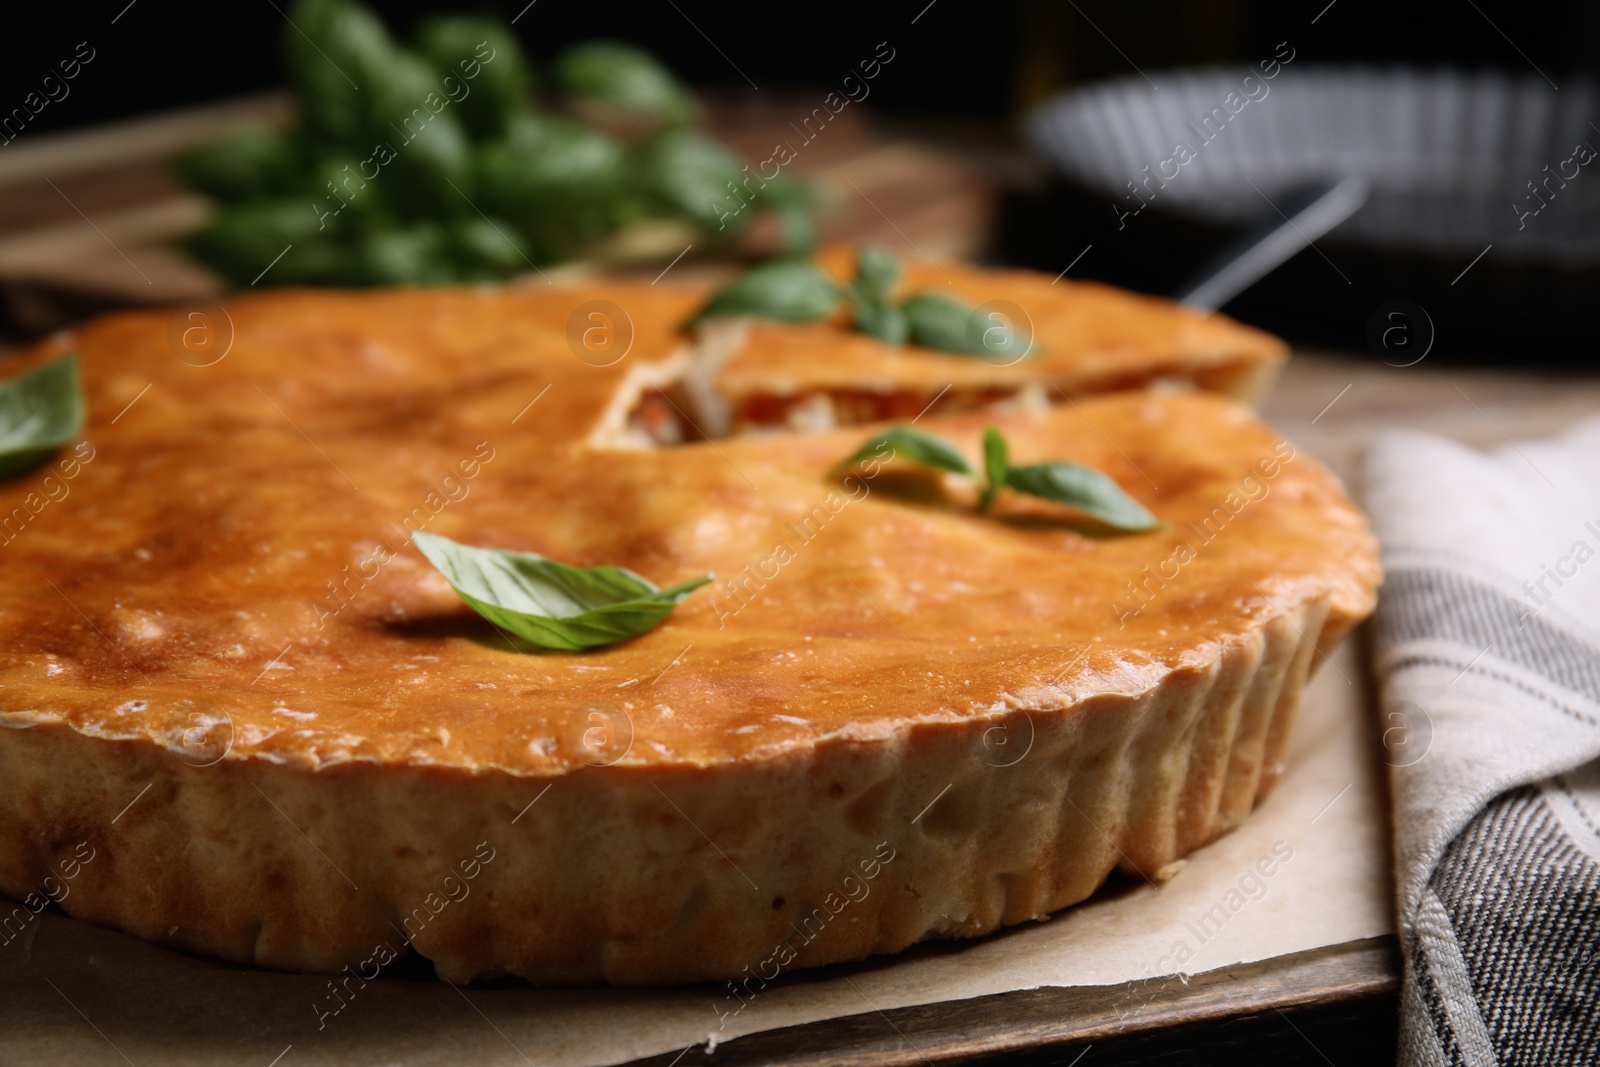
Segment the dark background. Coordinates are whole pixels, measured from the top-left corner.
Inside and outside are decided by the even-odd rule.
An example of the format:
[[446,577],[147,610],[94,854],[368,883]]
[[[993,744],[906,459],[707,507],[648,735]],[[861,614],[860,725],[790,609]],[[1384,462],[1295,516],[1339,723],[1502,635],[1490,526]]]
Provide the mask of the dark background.
[[[436,12],[497,10],[510,22],[537,66],[575,42],[609,35],[645,45],[694,86],[717,92],[774,94],[836,84],[883,41],[895,50],[893,76],[874,80],[867,107],[882,120],[988,152],[1022,147],[1021,120],[1030,108],[1065,88],[1179,67],[1251,63],[1291,40],[1297,71],[1319,64],[1498,70],[1530,82],[1559,84],[1562,101],[1576,104],[1600,77],[1600,0],[1518,3],[1511,0],[989,0],[898,0],[891,4],[820,0],[774,6],[711,0],[450,2],[444,0],[369,3],[403,40],[422,16]],[[1328,254],[1301,253],[1226,305],[1226,312],[1299,343],[1355,351],[1367,349],[1374,310],[1401,299],[1426,309],[1441,342],[1435,358],[1594,367],[1587,312],[1600,288],[1600,244],[1578,258],[1534,260],[1500,249],[1455,284],[1475,252],[1465,247],[1431,251],[1347,242],[1337,230],[1319,244]],[[0,116],[8,113],[83,41],[96,52],[63,100],[47,105],[13,144],[27,144],[51,133],[269,90],[280,84],[279,52],[292,0],[240,0],[226,5],[186,0],[111,0],[89,4],[34,4],[8,13],[0,31]],[[1057,272],[1094,246],[1073,274],[1159,294],[1181,291],[1237,233],[1162,208],[1123,233],[1111,224],[1106,195],[1021,165],[1011,152],[1002,193],[984,260]],[[1523,191],[1517,186],[1492,199],[1491,210],[1505,212]]]
[[[569,43],[598,36],[619,37],[648,46],[696,86],[777,88],[835,83],[869,47],[885,39],[897,50],[895,77],[875,84],[872,104],[889,114],[987,119],[1004,126],[1049,92],[1074,84],[1168,67],[1252,60],[1289,36],[1305,60],[1489,67],[1531,74],[1530,62],[1556,79],[1600,68],[1600,4],[1587,0],[1532,4],[1498,0],[1443,0],[1421,3],[1338,0],[1310,27],[1307,22],[1328,3],[1217,0],[986,0],[911,0],[884,4],[815,0],[781,6],[719,0],[657,0],[615,4],[584,0],[542,0],[495,4],[410,0],[373,4],[395,32],[404,36],[422,14],[442,10],[497,10],[514,25],[533,60],[549,60]],[[0,30],[0,111],[8,111],[83,40],[98,52],[64,101],[50,105],[30,124],[25,137],[269,89],[279,82],[278,48],[290,0],[238,0],[225,4],[180,0],[16,5]]]

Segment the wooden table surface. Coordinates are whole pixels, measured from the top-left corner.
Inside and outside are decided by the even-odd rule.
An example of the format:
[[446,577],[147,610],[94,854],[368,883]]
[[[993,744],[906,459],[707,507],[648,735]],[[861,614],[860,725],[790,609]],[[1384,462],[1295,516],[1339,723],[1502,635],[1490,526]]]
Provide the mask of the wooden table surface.
[[[1245,1052],[1279,1063],[1348,1064],[1392,1061],[1400,967],[1394,937],[1380,937],[1211,972],[1142,993],[1133,1011],[1124,987],[1043,989],[861,1015],[739,1038],[692,1062],[722,1064],[1078,1063],[1161,1063],[1224,1063]],[[171,250],[169,240],[205,219],[207,204],[173,184],[164,167],[169,154],[246,118],[282,122],[287,105],[275,94],[13,145],[0,158],[0,342],[25,340],[105,309],[203,299],[221,292],[218,282]],[[1402,370],[1360,353],[1297,352],[1264,410],[1269,422],[1359,486],[1360,454],[1377,433],[1403,427],[1440,433],[1480,447],[1554,432],[1600,410],[1600,379],[1451,366],[1441,355]],[[859,110],[848,110],[805,150],[795,165],[840,191],[840,201],[824,226],[829,239],[870,239],[931,256],[981,256],[999,189],[1025,178],[1026,164],[1003,153],[974,154],[907,133],[882,130]],[[747,156],[759,159],[789,113],[804,114],[806,98],[713,101],[708,124]],[[666,1066],[672,1055],[638,1062]]]

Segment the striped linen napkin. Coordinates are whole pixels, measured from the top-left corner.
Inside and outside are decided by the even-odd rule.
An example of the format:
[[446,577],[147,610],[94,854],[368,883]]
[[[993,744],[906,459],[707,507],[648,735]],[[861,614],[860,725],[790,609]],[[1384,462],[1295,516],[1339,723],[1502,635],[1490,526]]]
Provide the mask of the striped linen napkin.
[[1511,443],[1486,454],[1421,433],[1391,432],[1367,456],[1368,507],[1384,550],[1386,578],[1376,618],[1375,647],[1386,755],[1391,768],[1399,928],[1404,958],[1400,1061],[1403,1065],[1600,1064],[1600,419],[1546,442]]

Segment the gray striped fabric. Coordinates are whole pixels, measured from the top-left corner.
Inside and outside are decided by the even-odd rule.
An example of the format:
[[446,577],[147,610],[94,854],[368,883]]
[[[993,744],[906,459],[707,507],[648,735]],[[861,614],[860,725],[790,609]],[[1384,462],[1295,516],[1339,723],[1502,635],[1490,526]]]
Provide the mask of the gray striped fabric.
[[1399,925],[1405,964],[1399,1063],[1407,1065],[1555,1065],[1600,1064],[1600,425],[1594,422],[1560,439],[1482,454],[1417,434],[1390,434],[1368,456],[1368,505],[1384,548],[1386,577],[1373,633],[1387,725],[1400,724],[1409,745],[1390,746]]

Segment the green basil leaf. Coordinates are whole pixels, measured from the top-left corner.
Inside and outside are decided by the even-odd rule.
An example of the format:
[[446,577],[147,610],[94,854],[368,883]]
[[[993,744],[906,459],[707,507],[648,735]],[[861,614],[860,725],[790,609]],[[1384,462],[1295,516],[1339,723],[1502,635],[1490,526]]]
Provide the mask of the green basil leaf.
[[970,353],[983,356],[1014,356],[1019,359],[1033,354],[1033,339],[1031,335],[1031,325],[1026,331],[1020,330],[1007,311],[992,308],[980,318],[975,308],[967,324],[967,337]]
[[487,620],[506,631],[542,647],[572,651],[613,643],[643,634],[659,625],[689,593],[713,580],[709,574],[663,590],[629,569],[605,566],[589,568],[571,567],[536,554],[468,546],[432,533],[415,532],[411,538],[423,556],[440,571],[465,602]]
[[1007,484],[1009,468],[1008,462],[1009,454],[1008,444],[998,430],[992,426],[986,428],[983,439],[985,464],[986,484],[981,493],[979,503],[979,512],[988,510],[996,494]]
[[481,146],[477,151],[475,205],[488,215],[510,221],[530,245],[529,258],[535,263],[549,262],[577,254],[585,244],[614,230],[618,220],[618,207],[628,175],[627,156],[622,145],[609,135],[569,119],[552,116],[519,115],[511,122],[509,138]]
[[[895,426],[878,434],[867,441],[853,454],[835,465],[834,471],[842,471],[867,458],[876,458],[881,462],[899,456],[924,466],[970,476],[973,471],[964,457],[951,443],[935,435],[916,430],[909,426]],[[882,454],[886,447],[890,450],[887,455]]]
[[694,98],[687,88],[647,51],[618,41],[596,40],[572,46],[558,58],[555,65],[556,78],[562,90],[572,97],[602,104],[626,113],[674,124],[685,122],[694,112]]
[[933,293],[922,293],[909,298],[901,306],[909,321],[911,338],[916,344],[941,351],[962,354],[987,354],[986,350],[973,345],[970,340],[972,309],[959,301]]
[[636,158],[630,167],[651,208],[662,213],[687,217],[712,235],[742,228],[755,212],[746,212],[729,188],[736,187],[742,176],[743,161],[724,144],[702,133],[687,129],[671,129],[644,142],[635,152]]
[[772,215],[778,225],[781,250],[787,255],[805,255],[811,253],[819,244],[821,236],[817,223],[815,210],[809,203],[796,201],[773,201]]
[[373,234],[360,240],[354,249],[364,281],[377,285],[402,285],[445,284],[454,279],[454,266],[448,253],[446,232],[438,224],[421,223],[387,232]]
[[84,423],[84,407],[77,374],[76,356],[68,354],[0,384],[0,477],[10,477],[37,466],[58,449],[78,436]]
[[855,328],[888,344],[897,346],[905,344],[909,337],[910,329],[909,321],[903,310],[890,303],[870,299],[858,291],[852,291],[850,296],[852,308],[852,322]]
[[828,189],[814,180],[780,173],[761,190],[763,195],[755,204],[769,209],[778,225],[783,253],[792,256],[808,255],[821,239],[816,220],[819,210],[834,203],[835,199]]
[[529,269],[530,259],[526,241],[520,238],[516,227],[509,222],[476,215],[451,222],[449,229],[450,248],[457,263],[471,277],[477,278],[482,271],[486,280]]
[[442,81],[440,88],[466,85],[466,95],[452,99],[452,109],[459,108],[459,118],[469,134],[476,139],[503,136],[511,119],[526,107],[535,83],[517,36],[498,15],[434,15],[419,25],[413,35],[418,49],[450,81]]
[[[189,255],[243,289],[259,277],[261,286],[300,284],[349,284],[351,257],[342,227],[355,218],[354,212],[338,217],[330,216],[335,203],[324,207],[330,214],[324,230],[319,231],[319,218],[302,199],[262,201],[247,201],[222,207],[203,229],[185,238],[182,243]],[[269,263],[272,270],[262,274]]]
[[1122,531],[1139,531],[1159,528],[1161,521],[1125,492],[1107,475],[1091,468],[1067,463],[1045,463],[1036,465],[1007,467],[1005,474],[1005,484],[1014,490],[1080,510],[1108,526]]
[[222,200],[236,200],[281,193],[292,185],[298,163],[291,139],[281,132],[253,125],[241,128],[216,140],[206,142],[184,152],[173,161],[173,168],[182,180],[210,196]]
[[746,316],[792,322],[808,322],[823,318],[831,312],[841,296],[838,286],[824,273],[809,263],[797,260],[779,260],[753,267],[716,292],[705,306],[688,322],[691,326],[708,317],[723,316]]
[[901,304],[910,321],[912,340],[919,345],[950,353],[981,356],[1026,356],[1031,346],[1031,337],[1022,336],[1002,312],[992,311],[986,316],[988,322],[977,316],[977,309],[957,300],[934,293],[920,293]]
[[[408,53],[399,54],[385,69],[384,79],[363,92],[372,108],[373,138],[396,149],[393,161],[385,166],[385,176],[393,180],[374,179],[373,189],[362,192],[380,191],[381,198],[395,207],[399,218],[407,220],[435,220],[473,210],[462,198],[476,196],[472,183],[473,156],[471,143],[459,120],[459,112],[448,108],[432,116],[416,133],[414,111],[421,99],[441,98],[442,80],[426,62]],[[374,158],[379,152],[375,145],[367,151]],[[331,196],[332,206],[337,206],[338,196]],[[324,185],[318,195],[328,195]]]
[[900,264],[897,258],[880,246],[868,244],[862,247],[858,254],[856,277],[848,292],[852,308],[852,323],[856,329],[892,345],[903,345],[910,337],[910,322],[905,312],[890,301],[889,295],[900,273]]
[[902,269],[899,259],[879,245],[867,244],[862,246],[858,254],[856,275],[854,286],[857,291],[869,299],[876,301],[887,301]]
[[351,0],[299,0],[288,9],[282,38],[287,78],[303,122],[321,139],[353,148],[367,146],[370,100],[400,51],[380,19],[364,6]]

